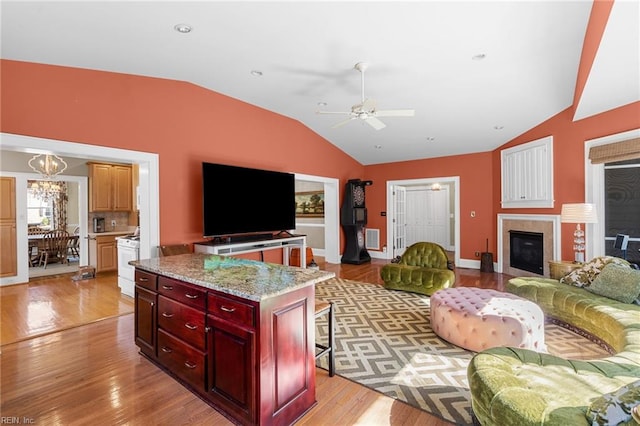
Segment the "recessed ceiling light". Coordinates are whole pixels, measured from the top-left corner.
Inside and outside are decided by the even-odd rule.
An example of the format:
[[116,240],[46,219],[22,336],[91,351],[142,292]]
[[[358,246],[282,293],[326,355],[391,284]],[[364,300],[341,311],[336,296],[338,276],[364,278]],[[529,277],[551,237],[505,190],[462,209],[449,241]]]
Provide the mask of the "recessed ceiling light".
[[253,70],[249,73],[251,73],[251,75],[258,77],[262,76],[264,74],[261,71],[257,70]]
[[482,53],[478,54],[477,54],[473,56],[472,55],[472,60],[476,60],[477,61],[482,60],[486,58],[486,54]]
[[192,27],[190,25],[186,24],[178,24],[174,26],[174,29],[179,32],[184,34],[189,33],[192,31]]
[[322,107],[327,106],[327,103],[325,102],[319,102],[318,101],[317,106]]
[[495,125],[493,128],[496,130],[500,130],[504,129],[504,126],[499,125]]

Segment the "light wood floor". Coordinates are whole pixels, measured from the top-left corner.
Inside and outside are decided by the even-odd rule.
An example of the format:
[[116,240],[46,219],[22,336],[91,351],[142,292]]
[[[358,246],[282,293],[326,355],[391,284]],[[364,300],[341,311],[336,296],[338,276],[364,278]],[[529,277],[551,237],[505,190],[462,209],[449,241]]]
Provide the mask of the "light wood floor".
[[[29,420],[36,424],[83,425],[110,425],[121,424],[144,425],[170,425],[174,424],[221,425],[231,424],[222,416],[140,355],[134,343],[133,313],[132,299],[118,294],[116,274],[78,283],[72,282],[69,275],[42,278],[27,284],[0,288],[2,325],[0,410],[3,416],[15,416]],[[317,369],[317,405],[297,423],[303,425],[428,425],[441,426],[449,423],[338,376],[330,378],[325,370]],[[342,278],[381,284],[379,270],[387,261],[374,260],[368,265],[332,265],[316,259],[322,269],[329,270]],[[456,269],[457,285],[501,289],[509,277],[494,273],[484,273],[474,270]]]

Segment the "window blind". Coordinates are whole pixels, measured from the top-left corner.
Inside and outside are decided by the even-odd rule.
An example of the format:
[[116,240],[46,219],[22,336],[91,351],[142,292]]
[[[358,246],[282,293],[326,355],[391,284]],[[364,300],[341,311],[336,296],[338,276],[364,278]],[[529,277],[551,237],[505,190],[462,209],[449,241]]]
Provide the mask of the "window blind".
[[628,140],[610,144],[592,147],[589,151],[589,158],[592,164],[598,164],[629,160],[640,158],[640,137]]

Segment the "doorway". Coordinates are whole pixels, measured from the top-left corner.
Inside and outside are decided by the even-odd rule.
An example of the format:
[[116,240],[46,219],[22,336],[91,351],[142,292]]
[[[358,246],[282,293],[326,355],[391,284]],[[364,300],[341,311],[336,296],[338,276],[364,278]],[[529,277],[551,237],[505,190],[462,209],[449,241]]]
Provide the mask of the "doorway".
[[[402,254],[406,248],[417,238],[437,242],[447,250],[454,251],[456,264],[460,264],[460,257],[458,248],[460,243],[460,199],[459,176],[387,181],[387,240],[389,247],[387,254],[392,258]],[[409,224],[416,224],[415,229],[411,228],[409,237]],[[415,201],[408,201],[413,197]],[[412,193],[416,195],[406,195]]]
[[[150,258],[156,256],[159,243],[159,158],[158,154],[135,151],[41,138],[4,133],[1,133],[3,150],[38,153],[49,153],[54,152],[61,156],[92,159],[99,161],[138,164],[140,176],[139,186],[140,210],[140,258]],[[27,222],[26,217],[18,217],[17,226],[18,275],[0,278],[0,285],[8,285],[28,282],[29,276],[28,269]],[[85,210],[80,219],[87,217],[87,198],[79,201]],[[82,253],[86,250],[86,246],[80,253],[82,263]],[[26,193],[26,178],[23,189]],[[81,229],[87,230],[86,223]],[[86,191],[86,181],[84,185]]]

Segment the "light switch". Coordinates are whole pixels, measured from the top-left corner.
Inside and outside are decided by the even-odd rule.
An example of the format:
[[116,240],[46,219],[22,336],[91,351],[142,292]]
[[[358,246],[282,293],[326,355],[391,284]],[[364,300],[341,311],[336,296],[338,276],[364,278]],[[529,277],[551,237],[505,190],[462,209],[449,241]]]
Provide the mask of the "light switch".
[[470,215],[471,215],[472,218],[475,218],[476,214],[476,213],[475,211],[471,211]]

